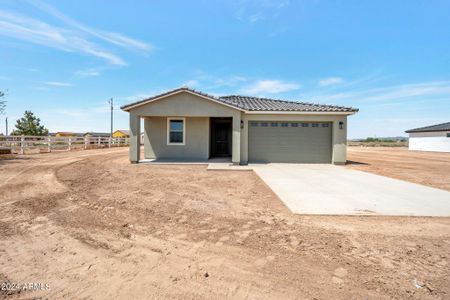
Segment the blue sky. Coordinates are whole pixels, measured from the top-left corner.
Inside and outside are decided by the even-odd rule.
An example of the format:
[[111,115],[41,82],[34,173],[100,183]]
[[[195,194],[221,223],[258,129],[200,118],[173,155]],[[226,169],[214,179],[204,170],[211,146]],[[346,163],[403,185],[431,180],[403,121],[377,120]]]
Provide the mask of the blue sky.
[[[27,110],[34,111],[51,131],[109,131],[108,98],[115,97],[115,129],[128,129],[128,115],[118,109],[120,105],[184,85],[216,95],[241,94],[358,107],[361,111],[349,119],[349,138],[404,135],[406,129],[450,121],[450,1],[298,1],[288,0],[130,1],[0,0],[0,90],[7,90],[8,107],[6,112],[11,124]],[[4,132],[4,114],[1,118],[0,132]]]

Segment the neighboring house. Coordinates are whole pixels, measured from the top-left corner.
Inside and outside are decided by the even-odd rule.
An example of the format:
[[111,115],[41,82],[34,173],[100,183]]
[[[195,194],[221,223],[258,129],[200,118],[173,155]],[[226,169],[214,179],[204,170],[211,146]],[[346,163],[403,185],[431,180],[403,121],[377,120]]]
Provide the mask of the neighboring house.
[[[77,136],[80,137],[84,135],[81,133],[65,132],[57,132],[53,134],[55,135],[53,136],[58,137],[68,137],[72,136],[73,137]],[[51,133],[50,135],[52,135]]]
[[139,141],[141,117],[144,121],[144,158],[191,160],[205,161],[215,157],[230,157],[233,164],[246,164],[250,162],[332,163],[337,164],[344,164],[346,160],[347,116],[357,113],[358,109],[347,107],[278,100],[263,98],[240,96],[225,96],[217,97],[183,87],[121,107],[122,110],[129,112],[130,124],[130,161],[135,163],[140,161]]
[[108,138],[110,137],[110,133],[98,132],[87,132],[82,136],[87,137],[108,137]]
[[115,138],[128,138],[129,136],[129,130],[117,130],[115,131],[114,131],[112,136]]
[[445,123],[423,127],[409,130],[405,132],[409,134],[409,150],[427,151],[446,152],[450,152],[450,122]]

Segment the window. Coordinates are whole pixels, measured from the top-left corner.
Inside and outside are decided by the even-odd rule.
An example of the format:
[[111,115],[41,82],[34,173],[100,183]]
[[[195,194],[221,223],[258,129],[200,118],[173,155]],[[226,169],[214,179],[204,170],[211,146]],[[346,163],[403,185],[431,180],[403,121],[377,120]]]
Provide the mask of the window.
[[450,133],[447,133],[447,137],[450,138]]
[[310,125],[307,123],[302,123],[302,127],[307,127]]
[[259,126],[258,125],[258,122],[252,121],[250,122],[250,126],[255,127]]
[[278,125],[278,123],[276,122],[271,122],[271,126],[273,127],[277,127]]
[[183,118],[168,118],[167,125],[167,144],[170,145],[185,145],[185,119]]
[[329,123],[322,123],[322,127],[329,127]]
[[296,122],[292,123],[291,122],[291,127],[298,127],[298,123],[294,123]]
[[268,123],[266,122],[261,122],[261,126],[263,127],[267,127],[268,125]]
[[319,127],[319,124],[317,123],[312,123],[312,127]]
[[284,122],[282,124],[281,122],[281,127],[288,127],[289,124]]

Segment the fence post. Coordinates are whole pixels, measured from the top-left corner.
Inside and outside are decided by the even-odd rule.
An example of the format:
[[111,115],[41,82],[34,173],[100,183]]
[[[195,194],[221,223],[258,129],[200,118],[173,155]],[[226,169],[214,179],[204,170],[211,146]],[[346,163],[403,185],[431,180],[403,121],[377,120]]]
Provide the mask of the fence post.
[[111,148],[112,139],[113,138],[109,137],[108,142],[109,146],[108,144],[109,148]]
[[87,147],[88,143],[88,139],[89,139],[86,135],[84,138],[84,149],[86,150],[88,146]]
[[25,139],[23,135],[21,137],[20,149],[21,147],[20,154],[24,154],[24,145],[25,147],[24,142]]
[[50,135],[47,139],[48,151],[49,152],[51,152],[51,139]]

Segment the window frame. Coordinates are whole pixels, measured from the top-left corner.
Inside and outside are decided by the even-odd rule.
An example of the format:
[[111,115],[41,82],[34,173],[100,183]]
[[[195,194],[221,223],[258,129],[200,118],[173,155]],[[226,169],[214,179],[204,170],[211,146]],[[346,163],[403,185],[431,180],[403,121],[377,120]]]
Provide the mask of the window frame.
[[[186,142],[186,118],[182,117],[168,117],[167,120],[167,145],[170,146],[174,145],[177,146],[185,146]],[[181,143],[175,142],[170,142],[170,122],[172,121],[182,121],[183,123],[183,142]]]

